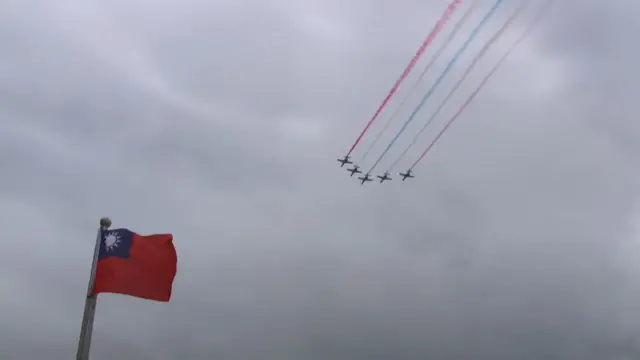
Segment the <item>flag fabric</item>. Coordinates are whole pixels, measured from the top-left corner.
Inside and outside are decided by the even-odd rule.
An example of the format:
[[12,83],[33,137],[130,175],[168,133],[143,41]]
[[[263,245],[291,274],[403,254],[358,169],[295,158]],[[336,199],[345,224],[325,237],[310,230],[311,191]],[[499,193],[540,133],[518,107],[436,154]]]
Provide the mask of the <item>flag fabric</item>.
[[152,300],[167,302],[171,299],[172,286],[177,270],[177,255],[173,242],[173,236],[169,234],[140,235],[130,230],[122,228],[121,229],[103,230],[101,238],[93,292],[93,296],[99,293],[117,293]]

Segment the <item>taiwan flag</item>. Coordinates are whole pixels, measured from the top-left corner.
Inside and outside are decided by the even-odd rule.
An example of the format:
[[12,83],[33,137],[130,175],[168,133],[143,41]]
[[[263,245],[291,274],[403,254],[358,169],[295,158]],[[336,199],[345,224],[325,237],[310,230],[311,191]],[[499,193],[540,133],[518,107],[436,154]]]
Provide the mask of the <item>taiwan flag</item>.
[[96,295],[100,293],[117,293],[146,299],[166,302],[170,300],[173,282],[177,269],[177,256],[173,241],[173,236],[169,234],[139,235],[127,229],[114,229],[112,230],[103,230],[99,250],[94,286],[92,294]]

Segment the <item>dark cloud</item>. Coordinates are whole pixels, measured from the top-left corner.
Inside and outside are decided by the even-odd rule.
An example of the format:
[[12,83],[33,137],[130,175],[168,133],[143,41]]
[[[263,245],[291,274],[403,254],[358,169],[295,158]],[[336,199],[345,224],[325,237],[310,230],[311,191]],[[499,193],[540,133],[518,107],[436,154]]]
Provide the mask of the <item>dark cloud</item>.
[[[336,163],[448,2],[407,2],[402,8],[385,1],[229,2],[73,2],[34,5],[10,0],[0,0],[0,168],[0,219],[5,239],[1,244],[0,358],[4,359],[69,358],[75,353],[95,227],[100,216],[111,215],[115,223],[144,233],[173,232],[181,259],[172,303],[158,304],[115,295],[100,297],[91,353],[95,359],[390,359],[634,359],[640,356],[638,309],[637,222],[638,173],[635,164],[640,129],[634,120],[635,50],[632,45],[637,9],[628,2],[557,2],[547,18],[521,46],[416,171],[416,181],[363,188],[348,179]],[[478,67],[486,70],[525,25],[519,22]],[[495,31],[511,9],[501,9],[488,29]],[[479,71],[462,90],[468,94],[484,74]],[[462,94],[444,112],[448,117],[465,98]],[[459,76],[468,53],[452,73]],[[443,81],[442,89],[452,86],[455,76]],[[409,153],[416,157],[427,139]],[[478,11],[467,29],[482,16]],[[444,68],[446,55],[435,66]],[[439,92],[429,104],[444,98]]]

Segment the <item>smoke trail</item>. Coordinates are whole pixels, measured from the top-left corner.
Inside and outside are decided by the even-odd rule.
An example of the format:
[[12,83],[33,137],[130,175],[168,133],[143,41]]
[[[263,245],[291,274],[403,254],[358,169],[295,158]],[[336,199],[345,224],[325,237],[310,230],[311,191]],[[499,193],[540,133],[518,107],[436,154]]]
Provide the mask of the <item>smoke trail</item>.
[[450,70],[464,51],[475,38],[483,27],[503,2],[505,0],[497,0],[493,6],[476,27],[465,42],[454,56],[431,88],[426,94],[396,135],[389,144],[370,169],[368,173],[372,172],[397,140],[424,105],[435,89]]
[[454,28],[445,41],[436,51],[429,62],[425,67],[412,87],[396,109],[396,110],[387,121],[382,130],[381,129],[374,140],[370,145],[358,163],[363,163],[366,158],[371,151],[403,107],[406,102],[413,94],[428,71],[460,30],[475,8],[477,4],[477,0],[467,10],[454,26]]
[[524,9],[529,2],[528,0],[524,0],[496,33],[486,42],[467,68],[458,82],[456,83],[447,96],[438,107],[419,132],[415,136],[413,140],[397,158],[388,169],[388,171],[392,171],[395,167],[415,144],[421,135],[429,126],[459,88],[466,78],[473,70],[477,64],[491,47],[503,34]]
[[388,103],[415,65],[426,49],[432,42],[460,4],[462,0],[453,0],[447,8],[433,29],[424,41],[410,62],[392,88],[375,113],[351,147],[346,156],[349,156],[353,151],[364,135],[383,109]]
[[484,86],[490,78],[498,69],[517,46],[528,36],[530,32],[541,19],[544,15],[554,0],[549,0],[540,11],[537,16],[521,36],[507,51],[498,61],[486,77],[482,81],[476,89],[465,102],[458,111],[448,122],[432,142],[409,169],[413,170],[439,140],[451,125],[471,102]]

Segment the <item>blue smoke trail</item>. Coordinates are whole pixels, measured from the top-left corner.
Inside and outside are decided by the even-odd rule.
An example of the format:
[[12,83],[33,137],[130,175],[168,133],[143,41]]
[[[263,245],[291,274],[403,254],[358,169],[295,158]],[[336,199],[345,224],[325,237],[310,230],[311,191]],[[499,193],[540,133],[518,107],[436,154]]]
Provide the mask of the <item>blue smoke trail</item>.
[[436,51],[432,56],[428,64],[426,65],[413,86],[405,96],[402,101],[396,108],[395,112],[390,116],[385,124],[359,161],[362,164],[391,124],[405,104],[414,93],[416,91],[422,80],[435,62],[440,56],[457,34],[478,4],[477,3],[473,3],[455,25],[453,30],[449,35],[445,41]]
[[371,173],[388,152],[393,145],[424,105],[435,89],[437,87],[444,77],[455,64],[459,57],[476,37],[482,28],[492,16],[497,8],[502,4],[504,0],[497,0],[493,6],[471,33],[467,40],[455,54],[428,92],[425,95],[409,117],[395,136],[367,173]]

